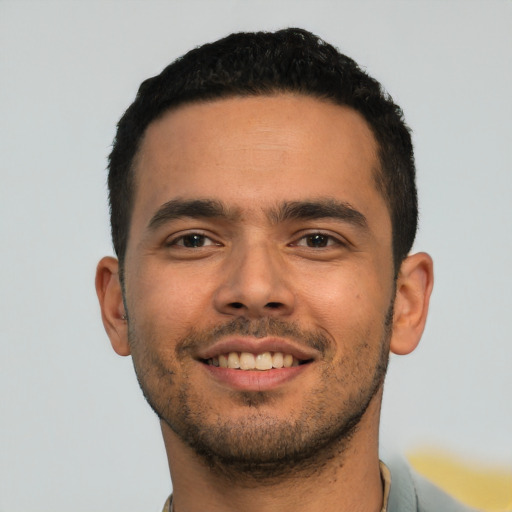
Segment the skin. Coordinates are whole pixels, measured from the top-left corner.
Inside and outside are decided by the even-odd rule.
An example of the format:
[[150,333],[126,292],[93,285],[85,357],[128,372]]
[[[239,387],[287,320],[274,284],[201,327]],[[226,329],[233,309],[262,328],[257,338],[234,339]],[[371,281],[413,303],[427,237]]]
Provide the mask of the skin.
[[[424,252],[410,256],[403,262],[395,283],[392,256],[391,223],[387,205],[374,184],[378,164],[376,142],[366,122],[353,110],[301,95],[281,95],[225,99],[182,106],[149,125],[137,157],[135,198],[125,262],[124,302],[115,258],[101,259],[95,280],[104,323],[115,351],[122,355],[131,354],[144,395],[160,416],[172,476],[175,508],[179,512],[240,510],[381,510],[382,492],[378,462],[378,431],[383,375],[389,351],[404,355],[415,349],[424,327],[433,280],[432,261]],[[309,362],[284,382],[273,383],[268,372],[259,372],[253,383],[219,379],[202,361],[206,353],[225,340],[233,344],[248,343],[255,347],[281,343],[303,353]],[[171,216],[162,206],[175,201],[209,200],[224,206],[223,216]],[[284,215],[285,205],[307,203],[347,206],[343,215],[302,216]],[[263,471],[274,454],[296,450],[299,454],[315,441],[315,454],[284,468],[276,463],[273,470]],[[190,426],[195,424],[210,451],[207,455],[195,446]],[[336,428],[359,414],[357,427],[344,435]],[[255,479],[239,461],[252,456]],[[235,327],[216,336],[215,329],[227,324]],[[327,431],[329,439],[318,444],[321,431]],[[227,465],[227,457],[238,458],[238,464]]]

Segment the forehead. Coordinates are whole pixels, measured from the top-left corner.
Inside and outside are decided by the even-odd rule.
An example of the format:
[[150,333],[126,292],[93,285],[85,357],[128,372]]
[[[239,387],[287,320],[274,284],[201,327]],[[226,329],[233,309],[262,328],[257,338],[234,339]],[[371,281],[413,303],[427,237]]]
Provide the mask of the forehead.
[[187,199],[212,198],[246,210],[282,202],[322,197],[333,197],[371,209],[371,202],[384,202],[376,188],[374,177],[379,170],[376,141],[366,121],[353,109],[310,97],[296,94],[281,94],[271,96],[235,97],[206,102],[187,104],[167,113],[149,126],[142,141],[135,168],[135,195],[133,221],[150,216],[153,210],[176,197]]

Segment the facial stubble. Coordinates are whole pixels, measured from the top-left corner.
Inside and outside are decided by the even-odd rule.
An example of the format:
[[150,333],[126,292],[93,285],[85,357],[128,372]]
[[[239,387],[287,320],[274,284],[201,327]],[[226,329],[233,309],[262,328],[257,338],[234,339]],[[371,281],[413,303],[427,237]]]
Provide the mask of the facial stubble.
[[[357,361],[360,366],[350,368],[344,358],[335,364],[344,370],[340,373],[331,361],[323,366],[319,385],[285,420],[272,414],[273,408],[278,409],[285,399],[280,390],[252,392],[230,391],[229,400],[233,408],[244,412],[235,420],[227,418],[195,388],[193,379],[186,371],[187,359],[197,346],[212,343],[221,336],[232,334],[258,337],[273,336],[291,337],[306,346],[315,347],[328,362],[334,344],[321,332],[303,330],[294,324],[273,318],[250,321],[242,317],[208,330],[191,330],[187,336],[175,343],[174,357],[159,357],[146,351],[134,351],[134,364],[138,380],[146,400],[161,420],[210,467],[225,477],[247,485],[271,483],[277,479],[317,472],[335,456],[342,462],[344,454],[370,404],[382,388],[388,364],[393,311],[392,303],[385,317],[377,358],[368,333],[364,334],[357,347]],[[130,345],[134,348],[140,345],[153,346],[151,339],[146,338],[142,344],[132,322],[129,329]],[[347,382],[358,382],[357,391],[350,395],[331,391],[345,389]],[[365,366],[373,356],[371,367]]]

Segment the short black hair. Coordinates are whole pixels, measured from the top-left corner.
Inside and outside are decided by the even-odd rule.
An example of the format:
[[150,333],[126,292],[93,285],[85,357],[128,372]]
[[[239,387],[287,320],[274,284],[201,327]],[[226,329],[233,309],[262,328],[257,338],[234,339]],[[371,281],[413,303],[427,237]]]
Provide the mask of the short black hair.
[[236,33],[214,42],[195,48],[173,62],[158,75],[143,81],[134,101],[120,119],[109,160],[109,174],[108,179],[112,237],[122,273],[127,244],[134,194],[134,160],[148,125],[170,110],[184,104],[237,96],[271,95],[283,92],[298,93],[352,108],[365,118],[377,142],[380,167],[376,172],[375,178],[378,189],[385,199],[391,216],[393,241],[393,258],[396,272],[412,247],[416,233],[418,212],[413,149],[410,132],[404,120],[403,113],[379,83],[360,68],[354,60],[342,54],[334,47],[308,31],[296,27],[272,32]]

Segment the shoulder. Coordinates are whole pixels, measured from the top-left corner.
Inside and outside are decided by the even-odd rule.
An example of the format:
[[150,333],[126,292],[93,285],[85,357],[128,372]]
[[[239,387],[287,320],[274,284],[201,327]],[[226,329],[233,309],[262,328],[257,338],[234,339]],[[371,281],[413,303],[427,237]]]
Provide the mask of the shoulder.
[[391,473],[391,486],[387,510],[387,512],[475,512],[477,511],[459,502],[427,480],[416,473],[402,460],[395,460],[386,463]]

